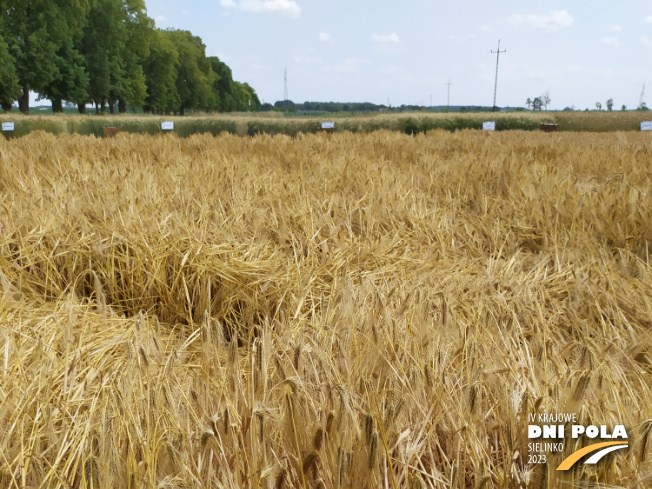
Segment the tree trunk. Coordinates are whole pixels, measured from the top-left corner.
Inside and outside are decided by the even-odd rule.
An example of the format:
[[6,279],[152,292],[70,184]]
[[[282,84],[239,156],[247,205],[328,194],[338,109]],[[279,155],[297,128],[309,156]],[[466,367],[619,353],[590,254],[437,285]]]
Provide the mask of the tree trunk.
[[29,88],[25,85],[22,90],[23,90],[23,94],[21,96],[18,101],[19,103],[19,110],[24,114],[29,114]]
[[100,105],[100,112],[103,116],[106,112],[106,102],[104,101],[102,101]]
[[122,114],[126,113],[127,109],[126,103],[121,99],[118,102],[118,110],[120,114]]
[[62,113],[63,111],[62,100],[60,99],[52,99],[52,112],[55,113]]
[[10,113],[12,109],[12,102],[2,102],[1,105],[2,109],[4,113]]
[[79,114],[86,114],[86,105],[85,103],[83,104],[78,104],[78,110]]

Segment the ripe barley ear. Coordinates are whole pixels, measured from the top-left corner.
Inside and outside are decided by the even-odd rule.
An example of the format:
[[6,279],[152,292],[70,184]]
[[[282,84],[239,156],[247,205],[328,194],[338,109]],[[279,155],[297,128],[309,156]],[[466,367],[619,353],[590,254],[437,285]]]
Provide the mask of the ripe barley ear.
[[371,471],[375,468],[378,455],[378,439],[379,435],[377,431],[374,431],[371,435],[369,442],[369,451],[368,467]]
[[315,451],[319,451],[321,448],[323,442],[324,432],[323,428],[322,427],[318,427],[315,432],[313,439],[313,447]]

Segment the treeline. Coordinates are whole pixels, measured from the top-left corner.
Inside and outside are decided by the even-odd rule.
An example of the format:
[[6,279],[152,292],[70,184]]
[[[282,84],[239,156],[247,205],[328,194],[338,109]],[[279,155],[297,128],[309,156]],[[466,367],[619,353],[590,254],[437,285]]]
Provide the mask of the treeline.
[[18,101],[20,111],[28,114],[30,90],[52,102],[53,112],[61,112],[65,101],[76,104],[80,113],[84,113],[88,103],[94,104],[98,112],[112,111],[126,112],[127,108],[143,108],[144,112],[184,114],[188,110],[216,111],[258,111],[261,103],[251,86],[233,80],[230,68],[216,57],[207,57],[205,46],[200,38],[187,31],[156,28],[153,20],[148,17],[144,0],[0,0],[0,105],[5,112],[10,111],[14,102]]
[[[275,102],[274,108],[278,109],[294,111],[327,112],[369,112],[378,111],[382,109],[386,109],[386,106],[373,104],[368,102],[358,103],[321,102],[313,102],[295,103],[289,100]],[[262,109],[272,109],[271,105],[265,104]]]
[[[382,104],[379,105],[367,102],[359,103],[319,102],[312,102],[296,103],[290,100],[278,101],[273,105],[267,103],[262,105],[262,110],[280,110],[294,112],[305,112],[309,113],[320,112],[426,112],[491,112],[495,108],[483,106],[429,106],[411,105],[389,106]],[[508,108],[503,109],[508,111],[523,110],[518,108]]]

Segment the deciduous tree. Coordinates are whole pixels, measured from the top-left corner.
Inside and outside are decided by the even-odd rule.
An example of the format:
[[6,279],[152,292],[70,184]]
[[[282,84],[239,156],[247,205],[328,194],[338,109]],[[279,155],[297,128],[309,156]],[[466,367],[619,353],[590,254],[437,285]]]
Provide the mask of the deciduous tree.
[[2,19],[3,33],[9,52],[13,58],[16,73],[21,90],[19,101],[20,110],[25,113],[29,113],[29,90],[39,92],[57,77],[60,67],[60,50],[83,23],[89,7],[88,0],[0,0],[0,15]]
[[546,91],[540,98],[543,106],[545,111],[546,109],[547,111],[547,107],[551,100],[549,96],[549,92]]
[[539,97],[535,97],[532,103],[533,110],[536,111],[540,111],[542,107],[543,103],[542,99]]
[[170,38],[179,53],[179,59],[176,83],[176,87],[179,98],[178,112],[182,115],[189,109],[206,109],[209,105],[214,75],[211,65],[205,54],[205,46],[200,38],[192,35],[189,31],[177,30],[164,31]]
[[14,64],[14,61],[9,52],[7,45],[0,34],[0,105],[4,112],[10,112],[14,101],[19,97],[21,92]]
[[176,89],[176,85],[179,63],[179,54],[170,35],[157,29],[153,33],[151,38],[149,54],[144,63],[144,70],[147,88],[147,95],[145,101],[145,110],[157,113],[176,111],[180,105],[180,100]]

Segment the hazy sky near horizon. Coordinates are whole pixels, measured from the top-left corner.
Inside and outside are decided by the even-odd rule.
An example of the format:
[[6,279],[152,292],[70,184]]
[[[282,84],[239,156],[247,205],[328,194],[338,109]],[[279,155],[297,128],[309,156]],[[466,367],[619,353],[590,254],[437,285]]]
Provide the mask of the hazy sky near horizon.
[[451,105],[492,105],[496,60],[495,52],[499,38],[501,50],[497,96],[498,106],[525,106],[525,100],[549,91],[552,109],[594,107],[612,97],[616,108],[638,106],[643,83],[648,82],[652,102],[652,3],[648,0],[614,1],[602,0],[548,1],[515,0],[446,2],[427,0],[322,0],[146,0],[148,13],[160,28],[187,29],[204,40],[208,55],[217,55],[231,67],[235,79],[252,85],[262,101],[273,103],[284,98],[284,68],[287,68],[289,98],[295,102],[314,101],[362,102],[430,105],[446,105],[449,78]]

